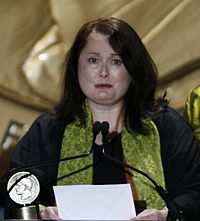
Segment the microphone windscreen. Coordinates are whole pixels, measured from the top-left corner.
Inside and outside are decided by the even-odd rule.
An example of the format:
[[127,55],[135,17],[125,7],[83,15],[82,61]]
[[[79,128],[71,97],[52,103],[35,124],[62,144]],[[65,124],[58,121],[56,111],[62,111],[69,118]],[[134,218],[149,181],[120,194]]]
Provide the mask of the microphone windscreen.
[[102,129],[101,127],[101,131],[102,135],[107,135],[107,134],[109,130],[109,123],[107,121],[103,121],[101,125]]
[[100,133],[101,127],[101,123],[98,121],[96,121],[93,125],[93,132],[94,136],[95,136]]

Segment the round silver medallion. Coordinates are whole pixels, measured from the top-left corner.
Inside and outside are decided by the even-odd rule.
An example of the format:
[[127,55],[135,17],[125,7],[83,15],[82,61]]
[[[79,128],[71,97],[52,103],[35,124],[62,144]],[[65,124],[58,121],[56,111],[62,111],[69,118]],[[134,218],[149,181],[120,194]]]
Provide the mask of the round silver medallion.
[[[18,182],[17,182],[9,193],[10,198],[15,202],[22,205],[30,204],[36,199],[39,194],[40,190],[40,185],[37,178],[32,174],[28,173],[30,172],[20,171],[22,172],[15,173],[9,180],[7,186],[7,191],[9,191],[13,184],[17,181],[20,181]],[[30,174],[29,176],[25,177],[20,180],[21,177],[28,174]]]

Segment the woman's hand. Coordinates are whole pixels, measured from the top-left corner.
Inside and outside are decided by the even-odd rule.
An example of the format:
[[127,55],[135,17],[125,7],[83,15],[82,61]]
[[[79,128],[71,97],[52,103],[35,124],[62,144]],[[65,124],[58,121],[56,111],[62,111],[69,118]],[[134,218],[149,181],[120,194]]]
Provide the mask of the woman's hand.
[[[166,220],[167,218],[168,210],[166,209],[159,210],[155,209],[147,209],[137,215],[134,219],[135,220]],[[57,207],[52,207],[48,206],[50,207],[40,207],[40,215],[41,219],[50,219],[61,220],[60,216],[59,218]]]
[[59,218],[58,211],[57,207],[53,207],[49,206],[50,207],[45,207],[41,206],[39,210],[40,210],[40,215],[41,219],[47,219],[62,220]]
[[159,210],[155,209],[147,209],[143,211],[137,215],[134,219],[135,220],[166,220],[167,218],[168,210],[166,209]]

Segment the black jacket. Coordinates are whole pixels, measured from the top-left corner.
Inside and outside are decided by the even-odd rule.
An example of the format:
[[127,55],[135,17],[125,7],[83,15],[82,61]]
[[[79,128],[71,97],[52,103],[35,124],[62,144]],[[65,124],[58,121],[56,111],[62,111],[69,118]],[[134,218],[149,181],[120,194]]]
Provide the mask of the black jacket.
[[[192,133],[190,126],[187,124],[177,112],[170,108],[166,108],[154,121],[159,132],[161,147],[161,156],[165,179],[166,187],[168,194],[191,219],[200,219],[200,148]],[[64,131],[67,123],[63,120],[55,120],[48,114],[44,114],[36,119],[29,130],[17,145],[13,153],[11,163],[11,168],[19,166],[28,165],[38,162],[42,162],[53,159],[59,159],[62,140]],[[55,199],[52,191],[52,187],[46,187],[45,184],[57,178],[58,163],[41,168],[43,171],[46,177],[42,182],[42,190],[39,198],[41,203],[45,205],[54,205]],[[12,203],[8,200],[6,200],[6,217],[7,215]]]

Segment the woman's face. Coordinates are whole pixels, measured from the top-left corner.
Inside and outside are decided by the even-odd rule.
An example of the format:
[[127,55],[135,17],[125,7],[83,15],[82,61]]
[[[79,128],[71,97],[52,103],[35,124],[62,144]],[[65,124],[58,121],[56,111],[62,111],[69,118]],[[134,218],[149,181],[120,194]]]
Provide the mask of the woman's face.
[[83,92],[89,100],[89,102],[101,104],[113,105],[123,101],[123,98],[129,86],[131,81],[131,77],[125,67],[121,59],[117,53],[113,50],[109,44],[107,36],[101,34],[96,32],[92,32],[89,36],[86,45],[83,49],[80,55],[78,66],[78,77],[80,86]]

